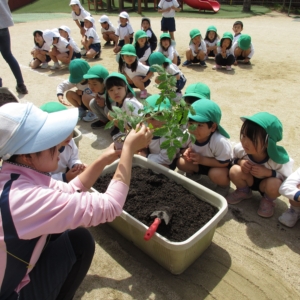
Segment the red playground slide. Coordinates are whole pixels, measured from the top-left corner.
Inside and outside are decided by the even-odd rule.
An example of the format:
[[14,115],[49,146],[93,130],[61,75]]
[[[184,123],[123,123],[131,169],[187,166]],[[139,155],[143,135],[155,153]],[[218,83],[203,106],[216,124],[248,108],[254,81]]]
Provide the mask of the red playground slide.
[[183,2],[187,4],[189,6],[196,9],[203,10],[211,10],[215,12],[218,12],[220,8],[220,4],[218,1],[204,0],[183,0]]

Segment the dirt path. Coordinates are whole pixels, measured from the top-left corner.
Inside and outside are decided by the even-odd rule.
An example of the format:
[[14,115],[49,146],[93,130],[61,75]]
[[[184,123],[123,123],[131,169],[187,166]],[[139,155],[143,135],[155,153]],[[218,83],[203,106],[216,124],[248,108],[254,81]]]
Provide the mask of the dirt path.
[[[231,209],[216,230],[212,245],[197,261],[180,276],[173,276],[106,225],[91,229],[97,244],[95,257],[89,273],[80,288],[75,299],[255,299],[296,299],[300,297],[299,265],[300,243],[300,221],[294,229],[283,228],[277,221],[277,217],[287,208],[287,200],[277,200],[277,209],[273,218],[266,220],[257,216],[258,201],[246,201]],[[212,99],[220,105],[223,113],[222,125],[230,134],[233,142],[238,141],[241,123],[239,116],[250,115],[259,111],[266,111],[276,114],[284,125],[284,137],[282,143],[295,161],[294,169],[300,166],[299,138],[297,133],[299,129],[299,83],[300,65],[296,63],[298,40],[293,33],[299,24],[296,20],[276,13],[244,19],[244,33],[251,34],[255,50],[252,67],[235,67],[233,72],[217,72],[212,70],[213,61],[208,62],[208,68],[204,69],[199,67],[181,68],[188,80],[188,84],[200,81],[205,82],[211,89]],[[11,30],[13,52],[21,65],[30,94],[20,99],[22,101],[31,101],[37,105],[56,100],[56,85],[68,76],[67,69],[54,72],[47,70],[31,71],[28,64],[33,43],[32,32],[36,29],[43,29],[57,27],[64,24],[72,29],[73,36],[79,43],[79,36],[75,25],[71,18],[17,24]],[[220,34],[231,30],[234,20],[214,19],[185,19],[176,18],[177,30],[175,37],[177,42],[177,49],[183,59],[189,41],[188,30],[198,27],[203,34],[209,25],[216,25]],[[80,158],[87,163],[93,161],[110,142],[109,133],[102,130],[91,132],[89,124],[81,122],[78,126],[85,136],[80,143]],[[91,65],[101,63],[111,71],[117,71],[115,57],[110,49],[103,49],[101,61],[92,61]],[[0,73],[5,85],[14,90],[15,81],[8,67],[1,57],[0,62],[1,69]],[[160,17],[152,20],[154,31],[159,35]],[[139,29],[140,18],[132,18],[131,22],[135,30]],[[158,92],[154,86],[147,90],[152,93]],[[113,24],[117,24],[117,17],[112,17]]]

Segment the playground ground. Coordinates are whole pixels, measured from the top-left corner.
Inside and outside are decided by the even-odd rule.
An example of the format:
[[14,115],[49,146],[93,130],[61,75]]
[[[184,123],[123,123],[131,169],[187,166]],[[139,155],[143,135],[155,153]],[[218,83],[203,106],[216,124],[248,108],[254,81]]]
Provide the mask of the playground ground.
[[[269,219],[262,219],[256,213],[259,198],[257,194],[252,201],[245,201],[231,209],[217,227],[212,244],[198,260],[179,276],[172,275],[106,225],[101,225],[90,230],[96,241],[96,254],[88,274],[76,294],[75,299],[157,299],[189,299],[300,299],[299,263],[300,245],[300,221],[294,228],[289,229],[279,224],[277,218],[288,206],[287,200],[282,197],[277,200],[277,208],[274,216]],[[299,19],[293,18],[277,13],[271,13],[266,15],[243,19],[244,25],[244,32],[252,36],[255,52],[251,66],[236,66],[232,72],[212,70],[213,61],[209,61],[206,69],[195,66],[181,68],[188,80],[188,85],[199,81],[207,83],[211,89],[212,100],[219,104],[223,113],[221,124],[229,133],[233,142],[238,142],[241,123],[239,116],[253,114],[259,111],[266,111],[276,114],[283,123],[284,135],[281,143],[295,160],[294,170],[300,166],[299,137],[299,80],[300,66],[297,62],[299,42],[295,33],[299,27]],[[30,94],[23,96],[19,95],[20,102],[30,101],[38,106],[48,101],[56,101],[56,85],[69,76],[67,68],[54,72],[50,70],[31,70],[28,65],[33,44],[32,32],[36,29],[50,29],[65,24],[71,28],[75,40],[79,43],[79,36],[75,25],[69,15],[61,15],[56,19],[40,19],[26,23],[19,23],[10,28],[13,52],[20,64]],[[176,17],[177,31],[175,36],[177,43],[177,49],[183,59],[189,40],[188,31],[196,26],[203,33],[210,24],[216,25],[220,34],[231,30],[234,19],[218,19],[184,18]],[[91,131],[89,123],[79,122],[78,127],[83,132],[83,138],[80,144],[80,156],[83,162],[91,163],[111,141],[109,133],[103,130]],[[97,61],[90,61],[90,65],[103,64],[110,71],[117,71],[117,65],[111,47],[102,50],[102,58]],[[1,74],[3,85],[15,90],[15,81],[6,63],[0,58]],[[155,18],[152,22],[154,31],[160,35],[160,18]],[[137,30],[140,24],[140,18],[131,18],[132,27]],[[156,93],[157,89],[151,85],[148,93]],[[116,26],[117,16],[110,19]]]

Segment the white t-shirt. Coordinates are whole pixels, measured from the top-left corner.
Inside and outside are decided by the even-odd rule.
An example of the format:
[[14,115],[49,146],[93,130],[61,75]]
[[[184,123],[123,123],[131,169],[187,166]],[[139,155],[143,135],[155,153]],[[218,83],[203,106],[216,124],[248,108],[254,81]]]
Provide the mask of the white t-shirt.
[[169,47],[165,52],[161,46],[160,44],[158,47],[158,52],[161,52],[164,56],[168,58],[172,61],[175,58],[173,57],[179,56],[175,48],[171,45]]
[[89,28],[88,28],[85,33],[85,36],[88,38],[86,39],[93,38],[93,40],[92,44],[100,43],[100,39],[96,31],[93,27]]
[[144,55],[140,58],[137,59],[141,62],[146,62],[151,54],[151,47],[149,47],[144,53]]
[[80,51],[80,49],[72,37],[69,37],[69,42],[74,51],[74,52],[79,53]]
[[64,38],[63,37],[59,37],[58,43],[57,44],[53,44],[53,46],[57,48],[57,50],[61,53],[65,53],[69,51],[69,49],[67,47],[69,46],[69,42]]
[[91,16],[91,14],[83,8],[80,9],[80,13],[78,16],[73,10],[71,14],[74,21],[77,20],[80,22],[84,22],[84,18],[88,16]]
[[[177,0],[172,0],[169,2],[168,2],[165,0],[161,0],[158,5],[158,8],[163,10],[173,6],[177,8],[180,6]],[[173,9],[168,12],[163,12],[162,15],[165,18],[171,18],[175,17],[175,10]]]
[[166,69],[165,69],[168,74],[173,75],[175,76],[179,74],[181,77],[183,74],[179,68],[178,67],[178,66],[173,63],[171,65],[170,63]]
[[[143,109],[143,105],[134,97],[130,98],[127,98],[125,99],[121,108],[121,110],[127,113],[127,115],[131,116],[135,116],[142,115],[137,112],[141,109]],[[132,113],[128,106],[128,104],[132,105],[134,107],[134,111]]]
[[210,47],[214,46],[218,46],[217,45],[220,40],[218,37],[212,42],[211,42],[208,40],[204,40],[204,41],[206,45],[206,46]]
[[[232,50],[232,46],[230,49],[226,49],[226,57],[228,57],[230,55],[234,55],[234,52]],[[222,52],[222,49],[219,45],[217,48],[217,52],[220,53]]]
[[114,32],[115,34],[116,30],[115,27],[111,24],[107,24],[109,25],[108,29],[104,29],[101,25],[101,32],[102,34],[108,32]]
[[200,44],[198,47],[198,49],[195,49],[195,45],[192,43],[189,44],[189,47],[192,51],[193,56],[195,57],[198,55],[195,52],[195,50],[200,50],[204,52],[205,54],[207,51],[206,44],[202,38]]
[[298,168],[295,172],[288,176],[288,178],[284,181],[280,187],[279,192],[282,195],[288,198],[289,199],[297,201],[300,194],[300,189],[297,187],[300,183],[300,168]]
[[147,76],[150,67],[145,65],[138,61],[138,65],[136,71],[134,72],[130,71],[132,70],[125,65],[127,64],[125,64],[123,69],[127,76],[131,79],[132,79],[137,76]]
[[280,178],[278,179],[284,180],[290,175],[292,174],[292,171],[294,160],[290,158],[289,162],[288,162],[284,164],[279,164],[275,162],[270,158],[267,158],[265,161],[261,162],[257,162],[253,160],[252,156],[247,154],[241,144],[242,143],[238,143],[234,148],[233,151],[233,155],[234,159],[245,159],[250,161],[255,164],[264,166],[268,169],[273,170],[274,176],[272,177]]
[[[251,59],[254,53],[254,48],[252,42],[250,45],[250,49],[251,49],[249,54],[248,57],[249,58]],[[238,46],[238,41],[234,43],[232,47],[232,52],[234,53],[235,50]]]
[[218,161],[222,163],[229,163],[233,157],[233,154],[231,144],[229,140],[218,132],[219,131],[215,131],[211,136],[209,140],[208,140],[204,143],[199,143],[196,141],[194,145],[189,137],[188,141],[183,145],[182,144],[182,148],[188,148],[192,149],[195,153],[198,153],[205,157],[214,158]]
[[152,31],[148,29],[146,32],[147,35],[150,39],[152,36]]
[[34,45],[33,49],[35,49],[49,52],[50,48],[50,47],[45,41],[41,47],[37,46],[39,45]]
[[124,40],[124,37],[128,35],[130,35],[134,33],[132,26],[128,23],[127,22],[125,26],[122,26],[120,23],[116,30],[115,35],[119,37],[119,40]]
[[95,95],[91,90],[88,83],[84,84],[84,85],[80,83],[74,84],[69,81],[69,80],[65,80],[57,86],[57,96],[59,95],[63,95],[64,93],[65,92],[73,88],[78,88],[76,89],[83,91],[85,94],[92,95],[96,96]]
[[232,43],[235,43],[237,40],[238,42],[238,40],[242,34],[240,33],[236,35],[234,35]]

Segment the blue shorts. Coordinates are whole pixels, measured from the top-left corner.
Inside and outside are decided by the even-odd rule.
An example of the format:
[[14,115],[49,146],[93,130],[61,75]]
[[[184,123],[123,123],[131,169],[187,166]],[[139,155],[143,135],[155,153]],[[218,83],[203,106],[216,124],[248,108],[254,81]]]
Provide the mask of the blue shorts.
[[101,52],[101,44],[99,43],[94,43],[96,44],[91,44],[89,47],[89,49],[93,49],[96,53]]
[[78,58],[81,58],[81,53],[80,52],[76,53],[78,52],[73,52],[73,54],[71,60]]
[[175,19],[174,17],[170,18],[167,18],[163,17],[161,21],[161,31],[165,31],[174,32],[176,31]]
[[[119,40],[118,46],[121,47],[123,47],[125,45],[125,41],[123,40]],[[130,38],[130,44],[132,44],[133,40],[133,38]]]
[[83,29],[84,27],[84,22],[82,21],[80,21],[80,25]]
[[215,57],[215,54],[213,50],[212,50],[206,55],[209,57]]
[[263,194],[264,193],[259,190],[259,186],[262,181],[263,180],[266,178],[257,178],[253,176],[253,182],[252,186],[249,187],[250,189],[254,191],[258,191],[262,196]]
[[177,79],[176,86],[176,93],[180,93],[181,91],[184,87],[186,83],[186,78],[182,75],[178,81]]
[[[147,87],[151,82],[151,81],[149,78],[145,83],[144,81],[144,86]],[[133,88],[138,88],[133,84],[133,83],[129,85]],[[146,76],[140,76],[144,79]]]

